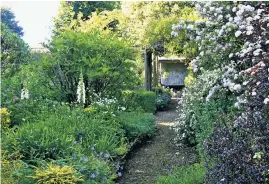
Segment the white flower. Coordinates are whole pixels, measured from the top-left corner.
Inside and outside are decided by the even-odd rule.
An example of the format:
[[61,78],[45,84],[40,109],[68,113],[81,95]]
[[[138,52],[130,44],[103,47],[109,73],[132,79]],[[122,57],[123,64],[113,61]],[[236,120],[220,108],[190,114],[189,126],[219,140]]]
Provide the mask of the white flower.
[[201,8],[200,4],[196,3],[195,6],[196,10],[199,11],[201,10]]
[[194,26],[190,24],[187,26],[188,31],[189,30],[193,30],[194,28]]
[[234,7],[233,7],[232,11],[235,12],[236,12],[236,9],[238,8]]
[[85,85],[83,79],[82,73],[81,72],[78,85],[77,90],[77,101],[78,103],[82,103],[85,104],[85,98],[86,94]]
[[22,87],[24,88],[21,90],[21,99],[29,99],[29,92],[27,88],[26,87]]
[[235,36],[237,37],[241,35],[243,33],[239,30],[235,32]]
[[176,37],[178,37],[178,33],[174,31],[172,31],[171,36]]
[[217,19],[219,21],[221,21],[223,19],[223,15],[219,15]]
[[233,87],[235,91],[239,93],[239,91],[240,93],[242,88],[240,84],[235,84],[237,85],[233,85],[235,86]]
[[258,16],[259,15],[265,10],[263,9],[258,9],[257,12]]
[[258,56],[260,53],[261,51],[262,53],[262,49],[256,49],[253,53],[254,56]]
[[254,19],[252,17],[248,17],[247,19],[246,17],[246,21],[249,23]]
[[233,105],[238,109],[240,108],[240,106],[239,102],[237,102]]
[[263,103],[267,105],[269,102],[269,98],[265,98],[263,102]]
[[246,35],[250,35],[254,32],[252,30],[248,30],[246,33]]
[[209,9],[212,13],[215,9],[215,7],[210,7],[210,9]]

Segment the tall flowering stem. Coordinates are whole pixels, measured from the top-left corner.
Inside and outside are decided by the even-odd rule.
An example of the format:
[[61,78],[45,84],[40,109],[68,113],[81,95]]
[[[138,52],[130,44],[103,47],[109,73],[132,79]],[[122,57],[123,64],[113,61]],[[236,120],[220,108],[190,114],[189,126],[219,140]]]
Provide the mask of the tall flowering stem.
[[81,72],[78,85],[77,90],[77,101],[78,103],[83,105],[84,104],[85,104],[86,93],[85,86],[83,79],[83,75],[82,72]]

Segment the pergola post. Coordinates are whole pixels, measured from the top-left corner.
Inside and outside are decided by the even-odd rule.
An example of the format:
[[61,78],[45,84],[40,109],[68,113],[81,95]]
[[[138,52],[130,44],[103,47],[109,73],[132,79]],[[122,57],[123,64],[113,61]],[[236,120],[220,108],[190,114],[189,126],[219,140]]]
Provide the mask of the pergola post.
[[153,55],[153,82],[152,80],[153,84],[153,87],[157,87],[158,85],[158,73],[157,70],[158,72],[158,68],[157,64],[158,66],[157,62],[158,58],[156,55]]
[[152,52],[146,49],[144,52],[144,58],[145,74],[145,81],[144,79],[145,90],[151,91],[152,87]]

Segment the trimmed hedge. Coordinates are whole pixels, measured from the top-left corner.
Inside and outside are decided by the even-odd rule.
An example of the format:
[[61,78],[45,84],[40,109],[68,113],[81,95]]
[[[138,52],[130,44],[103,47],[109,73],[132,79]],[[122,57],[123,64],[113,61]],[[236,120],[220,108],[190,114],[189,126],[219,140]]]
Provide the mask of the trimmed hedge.
[[147,91],[142,89],[135,91],[124,91],[123,94],[122,102],[127,109],[134,109],[141,108],[144,112],[151,113],[155,113],[156,111],[156,93],[151,91]]
[[130,112],[123,112],[118,116],[118,120],[119,122],[123,127],[126,133],[126,136],[131,139],[139,137],[150,136],[154,134],[154,115],[153,115],[150,113]]

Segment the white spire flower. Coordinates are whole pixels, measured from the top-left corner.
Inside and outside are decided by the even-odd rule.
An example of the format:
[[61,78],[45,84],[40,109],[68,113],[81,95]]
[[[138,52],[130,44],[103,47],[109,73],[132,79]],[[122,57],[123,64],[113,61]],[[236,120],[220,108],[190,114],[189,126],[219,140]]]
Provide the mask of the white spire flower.
[[85,104],[85,93],[86,95],[85,85],[83,81],[83,77],[82,72],[81,72],[78,85],[77,92],[77,102]]
[[29,99],[29,91],[28,90],[24,85],[21,91],[21,97],[22,101],[24,99]]

